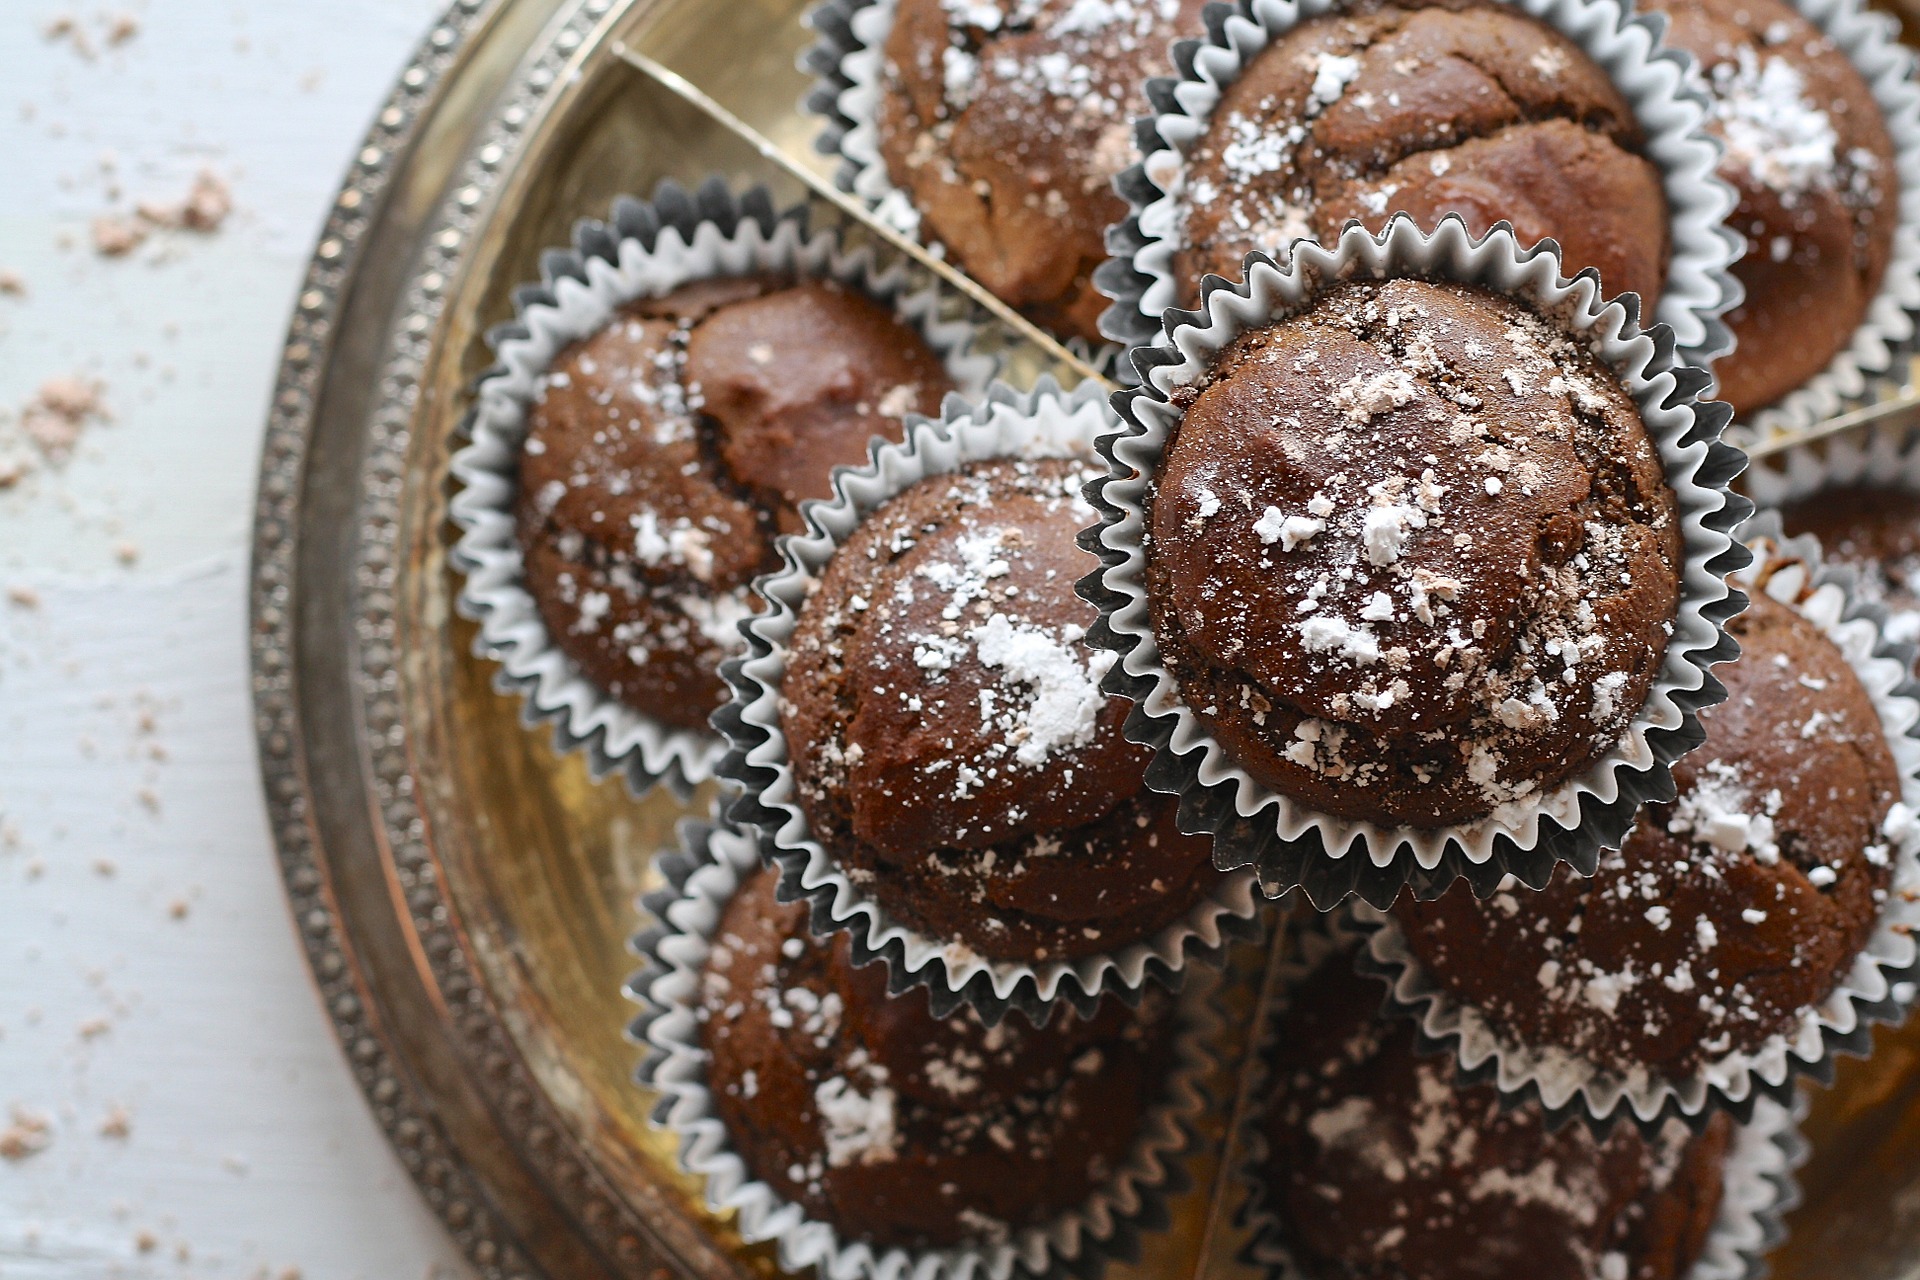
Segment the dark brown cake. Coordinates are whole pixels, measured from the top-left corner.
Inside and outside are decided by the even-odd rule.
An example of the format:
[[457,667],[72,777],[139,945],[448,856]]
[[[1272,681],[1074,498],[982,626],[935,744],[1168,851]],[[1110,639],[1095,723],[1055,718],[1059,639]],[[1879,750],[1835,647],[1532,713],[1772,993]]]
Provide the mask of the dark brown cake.
[[920,481],[871,514],[839,549],[801,613],[786,659],[783,723],[800,801],[813,834],[885,907],[925,934],[957,940],[990,958],[1035,961],[1110,951],[1148,936],[1183,913],[1214,884],[1209,840],[1176,831],[1173,800],[1144,790],[1147,751],[1121,734],[1128,703],[1098,690],[1113,655],[1087,649],[1082,638],[1096,611],[1074,593],[1074,583],[1095,564],[1073,537],[1095,519],[1080,490],[1095,470],[1083,460],[990,461]]
[[1532,1104],[1506,1111],[1490,1085],[1455,1089],[1450,1062],[1415,1055],[1413,1025],[1377,1016],[1379,986],[1355,974],[1345,957],[1333,957],[1294,991],[1277,1027],[1272,1103],[1262,1125],[1270,1147],[1264,1170],[1268,1200],[1305,1275],[1331,1280],[1679,1280],[1698,1256],[1717,1212],[1731,1127],[1726,1115],[1715,1116],[1699,1137],[1672,1120],[1649,1142],[1634,1125],[1616,1125],[1603,1142],[1578,1122],[1548,1133]]
[[1099,342],[1098,317],[1108,303],[1091,285],[1091,272],[1105,258],[1104,231],[1126,214],[1126,204],[1112,191],[1112,179],[1136,159],[1131,124],[1147,107],[1142,87],[1151,76],[1172,74],[1169,46],[1176,37],[1199,36],[1204,0],[900,0],[885,51],[885,72],[876,123],[889,176],[921,214],[923,234],[950,247],[957,261],[994,293],[1061,333]]
[[1859,590],[1864,598],[1884,604],[1890,612],[1885,632],[1893,640],[1910,643],[1920,640],[1920,494],[1891,487],[1850,486],[1822,491],[1781,510],[1783,525],[1789,536],[1812,534],[1818,538],[1828,561],[1850,565],[1859,572]]
[[1182,394],[1185,409],[1149,501],[1148,598],[1162,658],[1178,679],[1184,701],[1250,775],[1324,813],[1426,827],[1469,821],[1531,799],[1609,748],[1639,709],[1660,666],[1677,605],[1681,541],[1672,493],[1633,403],[1597,359],[1514,302],[1467,287],[1405,279],[1332,288],[1309,311],[1235,339],[1203,382]]
[[1200,142],[1189,152],[1177,200],[1182,213],[1175,276],[1190,306],[1204,272],[1239,280],[1248,251],[1282,252],[1292,238],[1310,236],[1329,244],[1351,218],[1378,232],[1400,210],[1429,228],[1447,213],[1459,213],[1476,236],[1505,218],[1525,246],[1550,236],[1562,246],[1567,275],[1591,266],[1599,271],[1607,296],[1632,289],[1650,315],[1663,285],[1669,246],[1665,200],[1657,167],[1637,153],[1643,139],[1626,100],[1576,44],[1551,28],[1502,4],[1461,0],[1425,5],[1363,3],[1301,23],[1262,51],[1225,91]]
[[1893,872],[1881,824],[1899,793],[1897,769],[1870,698],[1834,644],[1794,610],[1757,593],[1750,608],[1730,624],[1743,649],[1739,661],[1714,668],[1730,690],[1727,702],[1702,711],[1708,741],[1673,767],[1680,798],[1672,805],[1649,805],[1621,852],[1604,854],[1596,878],[1561,874],[1538,895],[1519,888],[1482,902],[1458,890],[1428,904],[1402,903],[1396,909],[1415,957],[1444,989],[1476,1007],[1503,1037],[1534,1047],[1559,1047],[1622,1073],[1641,1069],[1670,1078],[1688,1077],[1705,1063],[1796,1030],[1802,1011],[1824,999],[1866,943]]
[[1666,42],[1697,56],[1714,109],[1709,128],[1727,146],[1718,173],[1735,187],[1740,201],[1728,224],[1747,238],[1747,253],[1732,267],[1747,296],[1727,317],[1738,347],[1715,363],[1722,397],[1743,414],[1771,403],[1815,376],[1850,340],[1877,293],[1890,256],[1899,198],[1892,143],[1873,94],[1851,61],[1791,6],[1778,0],[1648,0],[1671,19]]
[[884,1247],[935,1247],[995,1241],[1084,1204],[1134,1150],[1144,1112],[1160,1097],[1172,1060],[1173,1004],[1162,990],[1149,991],[1138,1014],[1109,998],[1089,1021],[1059,1009],[1042,1030],[1011,1016],[990,1030],[968,1012],[935,1021],[921,990],[889,998],[884,965],[852,966],[845,934],[826,944],[809,937],[804,905],[775,902],[776,871],[762,870],[744,884],[724,913],[702,976],[699,1006],[714,1106],[751,1173],[846,1237]]
[[935,414],[951,383],[942,364],[920,335],[875,303],[828,282],[753,278],[704,281],[628,305],[608,327],[558,354],[530,414],[515,511],[528,587],[554,640],[594,683],[633,708],[675,726],[700,729],[725,694],[717,665],[743,645],[736,624],[751,613],[750,579],[773,566],[773,537],[798,527],[797,502],[829,496],[831,467],[864,462],[870,436],[902,439],[904,413]]

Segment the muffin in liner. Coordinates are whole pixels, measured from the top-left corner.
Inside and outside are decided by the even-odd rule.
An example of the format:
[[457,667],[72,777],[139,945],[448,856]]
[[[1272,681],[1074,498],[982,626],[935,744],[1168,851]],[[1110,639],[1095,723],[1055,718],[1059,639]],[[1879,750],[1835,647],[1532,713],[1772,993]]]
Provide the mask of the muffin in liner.
[[[944,256],[945,247],[922,236],[921,215],[908,192],[893,183],[880,148],[876,119],[880,102],[885,45],[893,27],[898,0],[820,0],[802,19],[815,32],[815,43],[800,54],[799,67],[817,78],[800,103],[804,111],[822,120],[822,130],[814,139],[815,152],[840,159],[834,179],[840,188],[860,198],[883,222]],[[1125,348],[1117,343],[1092,344],[1078,334],[1061,337],[1066,348],[1101,370],[1109,368]]]
[[[1825,1000],[1804,1010],[1796,1027],[1773,1036],[1757,1050],[1726,1053],[1683,1080],[1614,1070],[1561,1048],[1529,1046],[1504,1038],[1474,1007],[1441,989],[1411,952],[1397,920],[1364,904],[1354,907],[1355,923],[1369,933],[1357,963],[1387,984],[1391,1006],[1418,1023],[1423,1043],[1454,1058],[1462,1078],[1488,1081],[1504,1095],[1533,1099],[1556,1115],[1575,1115],[1603,1125],[1628,1114],[1645,1128],[1676,1115],[1698,1126],[1717,1109],[1749,1121],[1763,1098],[1790,1105],[1797,1076],[1830,1083],[1837,1054],[1867,1056],[1874,1023],[1898,1023],[1912,998],[1911,971],[1920,955],[1912,933],[1920,923],[1920,688],[1909,675],[1915,649],[1886,639],[1884,609],[1855,595],[1852,569],[1822,564],[1818,543],[1810,537],[1785,539],[1773,513],[1763,513],[1741,531],[1761,561],[1783,560],[1761,589],[1815,623],[1838,648],[1873,701],[1900,774],[1901,794],[1883,828],[1891,848],[1893,876],[1867,945]],[[1755,568],[1741,574],[1753,586]]]
[[580,221],[572,249],[547,251],[541,258],[542,281],[514,290],[515,319],[488,332],[498,362],[480,378],[466,428],[471,442],[454,454],[450,516],[462,531],[451,558],[466,577],[456,607],[481,625],[475,651],[500,662],[495,686],[522,698],[526,723],[553,722],[557,750],[584,750],[596,778],[618,768],[636,794],[663,778],[682,791],[711,777],[724,747],[715,735],[664,724],[622,703],[592,682],[554,642],[528,589],[513,513],[521,447],[546,368],[568,344],[600,330],[627,301],[665,294],[693,280],[771,272],[834,280],[886,304],[920,331],[962,391],[977,395],[999,371],[995,359],[972,351],[973,326],[943,307],[947,293],[918,279],[907,260],[883,258],[867,247],[845,248],[836,229],[812,229],[805,206],[777,212],[769,191],[756,187],[738,194],[716,178],[693,193],[663,182],[649,203],[624,197],[614,203],[611,222]]
[[[1732,188],[1715,175],[1721,147],[1704,129],[1708,108],[1703,90],[1690,80],[1691,56],[1660,45],[1665,19],[1636,14],[1613,0],[1513,0],[1514,7],[1572,40],[1602,69],[1627,101],[1646,137],[1645,156],[1659,169],[1669,213],[1671,248],[1666,280],[1654,320],[1669,327],[1686,363],[1703,364],[1730,349],[1732,338],[1720,317],[1743,296],[1729,269],[1745,243],[1723,224],[1736,203]],[[1178,76],[1151,80],[1146,91],[1156,113],[1137,122],[1136,143],[1143,160],[1120,174],[1115,186],[1133,211],[1107,234],[1111,259],[1096,271],[1095,284],[1116,303],[1102,316],[1102,332],[1132,347],[1152,343],[1161,332],[1163,313],[1180,305],[1183,291],[1174,276],[1185,156],[1206,134],[1209,117],[1227,89],[1268,45],[1302,23],[1340,9],[1339,0],[1237,0],[1236,4],[1210,7],[1207,39],[1178,42],[1173,53]]]
[[[866,1243],[843,1239],[830,1223],[807,1218],[801,1208],[752,1176],[713,1109],[696,1014],[701,969],[728,900],[762,864],[755,837],[730,826],[687,823],[682,826],[683,851],[661,857],[669,887],[646,897],[642,907],[657,922],[637,935],[632,946],[647,962],[628,982],[625,993],[644,1009],[629,1026],[629,1037],[647,1050],[636,1079],[660,1092],[653,1123],[678,1134],[680,1167],[703,1180],[705,1204],[714,1213],[737,1212],[736,1227],[748,1243],[776,1241],[782,1267],[795,1272],[810,1267],[831,1280],[1000,1280],[1097,1274],[1107,1259],[1137,1257],[1139,1233],[1163,1228],[1169,1219],[1166,1199],[1191,1185],[1184,1161],[1197,1144],[1197,1125],[1207,1106],[1204,1082],[1217,1067],[1216,1043],[1223,1027],[1210,975],[1190,983],[1180,997],[1173,1060],[1160,1100],[1143,1113],[1133,1154],[1085,1204],[1044,1226],[1020,1229],[1005,1240],[939,1250],[875,1249]],[[903,999],[923,999],[922,993],[908,991]]]
[[1906,382],[1906,371],[1895,363],[1916,350],[1916,316],[1920,316],[1920,87],[1914,80],[1915,54],[1899,41],[1899,25],[1891,16],[1869,10],[1858,0],[1788,0],[1797,11],[1832,41],[1859,71],[1880,108],[1893,145],[1899,196],[1892,251],[1880,288],[1849,344],[1841,349],[1821,373],[1779,401],[1737,422],[1729,434],[1739,443],[1766,440],[1803,429],[1869,397],[1880,384]]
[[[1200,312],[1171,311],[1166,336],[1130,352],[1143,384],[1113,396],[1125,423],[1099,441],[1112,472],[1089,488],[1103,521],[1081,537],[1104,565],[1080,584],[1103,615],[1088,640],[1120,654],[1104,685],[1135,700],[1128,735],[1157,749],[1152,785],[1182,795],[1181,829],[1214,833],[1217,867],[1255,866],[1269,895],[1299,886],[1323,909],[1355,892],[1383,907],[1406,885],[1428,898],[1462,875],[1485,897],[1506,873],[1540,886],[1561,859],[1591,875],[1600,848],[1618,844],[1642,802],[1673,796],[1669,764],[1701,741],[1697,710],[1726,696],[1708,667],[1738,654],[1724,624],[1746,601],[1724,578],[1750,558],[1731,533],[1752,505],[1726,488],[1745,456],[1718,440],[1730,413],[1725,405],[1700,399],[1708,375],[1677,361],[1670,329],[1637,327],[1632,294],[1605,302],[1592,271],[1565,280],[1550,246],[1521,250],[1504,223],[1477,242],[1451,214],[1430,235],[1400,215],[1377,237],[1354,224],[1330,247],[1301,240],[1285,268],[1259,252],[1248,256],[1245,282],[1206,281]],[[1415,276],[1473,285],[1515,298],[1587,345],[1636,402],[1677,500],[1683,543],[1679,607],[1661,668],[1643,705],[1614,747],[1519,809],[1468,823],[1429,828],[1391,827],[1319,813],[1251,777],[1182,701],[1177,680],[1162,660],[1147,604],[1144,535],[1155,476],[1179,416],[1173,393],[1204,375],[1216,354],[1240,333],[1304,309],[1322,290],[1345,281]]]
[[1049,377],[1025,396],[996,383],[982,402],[970,406],[950,398],[942,422],[915,424],[903,445],[875,445],[870,466],[836,471],[833,498],[803,507],[809,532],[780,539],[781,569],[759,581],[758,590],[771,606],[745,623],[749,652],[722,667],[735,695],[713,718],[731,747],[718,772],[744,789],[730,804],[730,816],[744,827],[756,828],[781,869],[781,900],[810,899],[815,932],[849,931],[856,964],[883,956],[894,991],[925,984],[938,1017],[964,1000],[992,1024],[1015,1006],[1040,1023],[1060,997],[1089,1012],[1105,990],[1134,1001],[1149,978],[1172,986],[1193,957],[1217,960],[1231,940],[1255,932],[1256,897],[1250,875],[1226,876],[1186,914],[1148,939],[1111,952],[1032,964],[988,959],[960,943],[928,936],[901,923],[853,880],[812,835],[797,798],[781,716],[781,687],[786,667],[786,649],[810,590],[838,547],[870,512],[926,476],[948,473],[969,462],[1008,457],[1078,456],[1092,460],[1094,437],[1113,428],[1113,417],[1094,383],[1063,394]]
[[[1687,1280],[1759,1280],[1767,1273],[1766,1256],[1786,1238],[1785,1215],[1801,1202],[1794,1171],[1806,1161],[1809,1148],[1797,1125],[1797,1111],[1772,1099],[1761,1099],[1750,1119],[1738,1126],[1725,1158],[1722,1201],[1700,1255],[1687,1273]],[[1239,1181],[1245,1192],[1236,1216],[1247,1237],[1243,1258],[1264,1270],[1270,1280],[1314,1280],[1288,1247],[1286,1226],[1268,1204],[1264,1169],[1269,1153],[1258,1109],[1246,1116],[1237,1147],[1243,1158]],[[1318,964],[1343,962],[1338,953],[1353,942],[1350,931],[1336,915],[1326,930],[1303,930],[1300,956],[1283,975],[1280,999]],[[1255,1091],[1264,1092],[1266,1054],[1253,1056],[1248,1069],[1258,1072]]]

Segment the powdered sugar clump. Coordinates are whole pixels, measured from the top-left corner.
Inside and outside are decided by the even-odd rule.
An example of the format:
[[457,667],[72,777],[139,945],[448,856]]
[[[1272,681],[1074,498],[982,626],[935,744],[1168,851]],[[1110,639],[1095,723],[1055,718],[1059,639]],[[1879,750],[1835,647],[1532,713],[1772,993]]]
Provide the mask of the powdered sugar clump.
[[1711,73],[1712,113],[1727,146],[1724,164],[1745,169],[1753,179],[1782,194],[1789,195],[1832,184],[1838,139],[1830,117],[1806,96],[1805,78],[1797,67],[1778,55],[1763,58],[1750,48],[1741,47],[1735,62],[1718,64]]
[[829,1167],[841,1168],[854,1164],[870,1165],[889,1162],[897,1157],[900,1136],[895,1129],[895,1092],[883,1083],[886,1073],[883,1067],[869,1066],[866,1071],[877,1080],[870,1092],[863,1094],[844,1077],[836,1076],[822,1082],[815,1088],[814,1101],[819,1112]]
[[1030,625],[1012,623],[1005,614],[997,613],[968,634],[983,665],[1001,671],[1004,681],[1028,687],[1031,701],[1011,716],[1013,724],[1006,736],[1018,764],[1037,769],[1054,751],[1082,747],[1093,741],[1099,713],[1106,700],[1098,682],[1115,657],[1111,652],[1088,653],[1079,645],[1085,631],[1072,624],[1055,633]]

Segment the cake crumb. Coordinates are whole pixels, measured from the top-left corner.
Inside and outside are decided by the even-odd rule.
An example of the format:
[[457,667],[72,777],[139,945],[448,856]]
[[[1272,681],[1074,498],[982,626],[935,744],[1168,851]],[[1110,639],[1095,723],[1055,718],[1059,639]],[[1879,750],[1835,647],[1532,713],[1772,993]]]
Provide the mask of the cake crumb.
[[131,1117],[124,1107],[115,1104],[110,1107],[100,1123],[98,1131],[103,1138],[125,1141],[130,1135]]
[[177,898],[169,903],[168,910],[169,917],[174,920],[183,920],[188,917],[190,910],[190,904],[183,898]]
[[153,226],[172,229],[178,228],[209,234],[218,230],[232,210],[231,191],[227,183],[210,169],[202,169],[196,176],[186,196],[178,202],[166,203],[143,201],[136,206],[137,215]]
[[151,1231],[143,1229],[136,1234],[134,1241],[137,1252],[144,1254],[153,1252],[158,1246],[159,1242],[157,1238]]
[[133,39],[140,31],[140,21],[136,15],[128,11],[120,11],[103,15],[103,38],[108,47],[118,47]]
[[41,29],[42,38],[51,43],[67,43],[77,55],[91,61],[96,55],[93,43],[76,17],[70,14],[58,14],[44,23]]
[[138,561],[140,553],[138,545],[130,541],[120,541],[115,548],[115,556],[121,564],[130,566]]
[[35,588],[24,585],[14,585],[7,588],[7,598],[11,604],[24,609],[38,609],[41,604],[41,597]]
[[42,383],[36,396],[21,411],[19,420],[22,433],[51,461],[63,461],[71,452],[88,422],[109,418],[101,398],[103,388],[97,381],[74,374],[51,378]]
[[106,257],[120,257],[129,254],[146,240],[149,226],[141,219],[115,213],[107,213],[94,218],[91,225],[91,237],[95,252]]
[[5,268],[0,268],[0,296],[24,296],[26,292],[25,280],[15,271]]
[[51,1144],[51,1128],[49,1120],[43,1115],[16,1106],[12,1109],[10,1125],[0,1129],[0,1158],[12,1162],[22,1161],[46,1149]]

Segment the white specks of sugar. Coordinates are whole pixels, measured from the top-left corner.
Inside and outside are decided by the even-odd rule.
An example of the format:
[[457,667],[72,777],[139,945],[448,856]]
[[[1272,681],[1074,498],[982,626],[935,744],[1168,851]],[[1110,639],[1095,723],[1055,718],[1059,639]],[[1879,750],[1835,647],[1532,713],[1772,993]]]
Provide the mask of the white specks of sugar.
[[1364,621],[1391,621],[1395,612],[1393,602],[1385,591],[1376,591],[1359,613]]
[[[870,1093],[862,1094],[844,1077],[836,1076],[822,1082],[815,1090],[814,1098],[827,1148],[827,1163],[834,1168],[890,1162],[896,1158],[899,1140],[895,1125],[895,1092],[883,1083],[875,1083]],[[868,1068],[877,1077],[884,1078],[884,1069]]]
[[1615,671],[1600,677],[1594,684],[1591,718],[1597,725],[1602,725],[1614,718],[1618,710],[1618,699],[1628,680],[1627,672]]
[[1311,516],[1284,515],[1278,507],[1268,506],[1253,526],[1253,530],[1263,544],[1269,545],[1280,540],[1283,552],[1290,552],[1325,529],[1325,521]]
[[1568,60],[1564,51],[1556,47],[1549,46],[1538,49],[1529,60],[1530,66],[1545,78],[1554,79],[1568,66]]
[[1757,181],[1780,193],[1790,195],[1832,182],[1838,138],[1828,115],[1807,98],[1804,78],[1798,68],[1779,56],[1762,57],[1749,48],[1741,47],[1734,62],[1719,64],[1712,72],[1713,117],[1720,125],[1726,147],[1724,164],[1743,168]]
[[1032,696],[1007,736],[1017,762],[1028,767],[1039,767],[1054,751],[1084,746],[1092,741],[1105,698],[1098,686],[1114,655],[1108,652],[1090,654],[1084,663],[1076,652],[1082,629],[1070,625],[1057,634],[1034,626],[1013,624],[1004,614],[995,614],[968,634],[983,665],[1000,671],[1006,681],[1029,687]]
[[1330,397],[1332,406],[1343,411],[1349,420],[1357,425],[1364,425],[1379,413],[1403,407],[1417,395],[1417,386],[1411,373],[1401,367],[1368,374],[1358,372],[1346,383],[1333,391]]
[[1561,1184],[1557,1162],[1545,1159],[1521,1175],[1503,1167],[1486,1168],[1466,1190],[1467,1198],[1475,1202],[1491,1197],[1505,1198],[1522,1205],[1546,1205],[1583,1226],[1590,1226],[1598,1220],[1599,1206],[1595,1191]]
[[1759,863],[1770,865],[1779,861],[1779,855],[1772,818],[1783,804],[1779,791],[1772,791],[1755,802],[1736,765],[1716,760],[1705,765],[1686,794],[1679,797],[1673,806],[1667,828],[1671,833],[1686,836],[1726,853],[1750,853]]
[[1374,1119],[1373,1103],[1363,1096],[1349,1096],[1334,1106],[1320,1110],[1307,1119],[1307,1130],[1324,1149],[1332,1149],[1363,1132]]
[[711,581],[714,564],[710,532],[693,525],[687,517],[680,517],[665,526],[653,510],[642,510],[629,518],[634,531],[634,553],[641,563],[653,569],[668,564],[685,567],[698,581]]
[[1378,662],[1381,655],[1377,635],[1369,628],[1354,625],[1339,617],[1324,613],[1315,613],[1297,625],[1303,646],[1312,653],[1331,653],[1362,666]]
[[739,629],[740,623],[753,615],[754,609],[748,589],[744,588],[708,597],[685,592],[673,598],[675,604],[709,642],[730,650],[745,649],[746,642]]
[[1425,527],[1427,523],[1426,513],[1417,507],[1403,504],[1388,504],[1371,507],[1363,519],[1362,538],[1369,563],[1377,567],[1389,566],[1397,562],[1405,546],[1411,530]]
[[1698,948],[1703,952],[1712,950],[1717,946],[1718,940],[1717,929],[1711,920],[1702,917],[1696,920],[1695,929]]
[[1322,52],[1315,56],[1315,78],[1309,93],[1308,108],[1310,114],[1316,114],[1337,101],[1347,87],[1360,73],[1361,65],[1358,57],[1334,55]]

